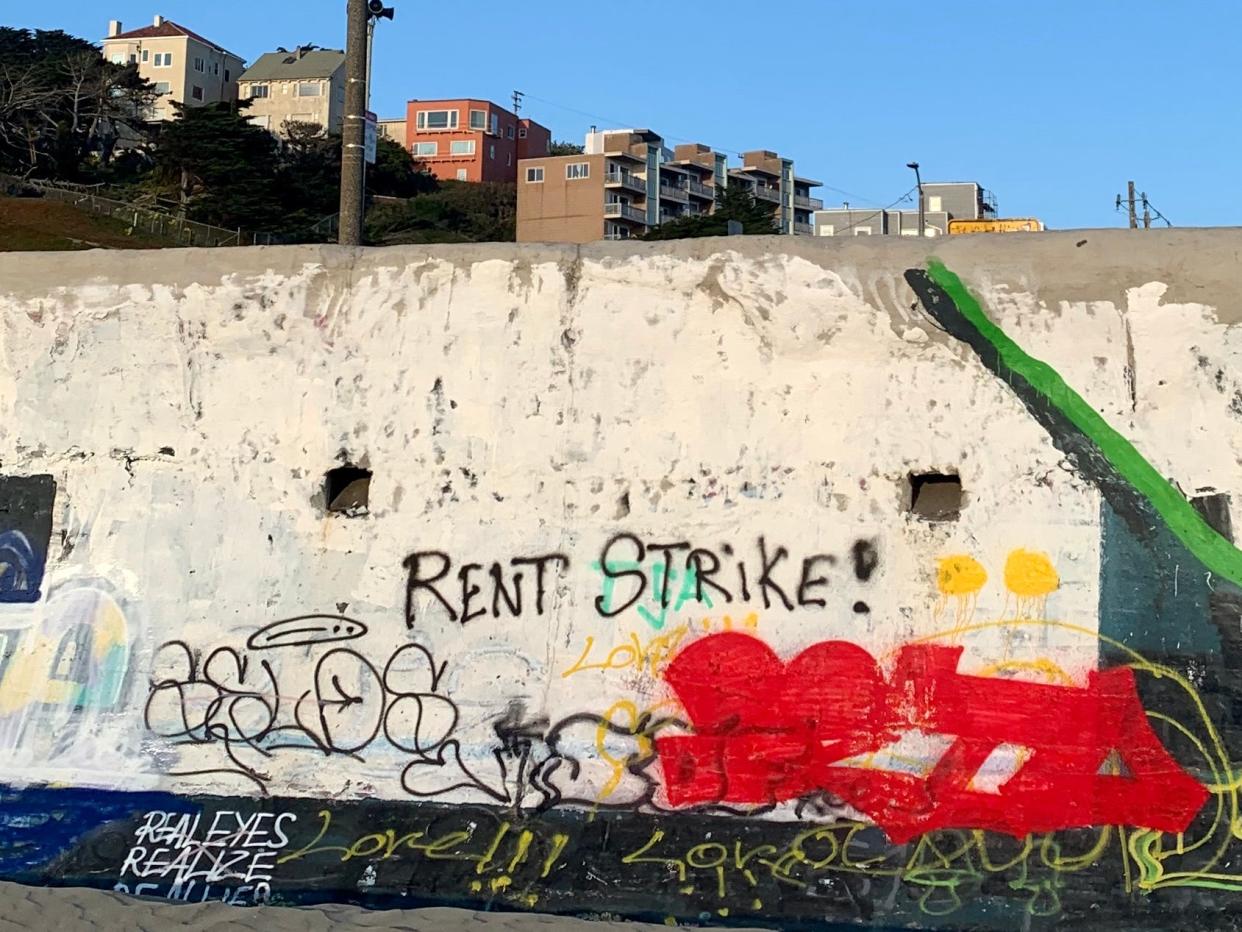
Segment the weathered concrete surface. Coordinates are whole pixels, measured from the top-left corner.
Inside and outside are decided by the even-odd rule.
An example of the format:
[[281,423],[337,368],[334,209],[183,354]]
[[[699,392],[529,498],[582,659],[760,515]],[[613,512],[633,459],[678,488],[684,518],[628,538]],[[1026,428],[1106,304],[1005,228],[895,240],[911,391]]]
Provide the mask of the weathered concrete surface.
[[483,912],[446,908],[411,910],[368,910],[357,907],[336,905],[297,908],[266,906],[246,908],[219,904],[175,905],[117,894],[77,888],[47,888],[0,882],[0,932],[59,930],[63,932],[130,930],[137,932],[228,932],[248,930],[259,932],[347,932],[358,930],[401,930],[408,932],[610,932],[663,932],[668,926],[603,920],[584,920],[539,914]]
[[[296,248],[0,257],[0,472],[6,527],[34,544],[0,540],[0,781],[13,789],[0,803],[0,875],[112,885],[171,898],[338,899],[393,906],[394,898],[665,919],[1002,927],[1080,920],[1101,902],[1105,921],[1127,929],[1231,901],[1220,885],[1242,884],[1225,838],[1238,789],[1231,754],[1242,597],[1227,517],[1242,493],[1242,276],[1235,264],[1242,231],[1082,232],[915,241],[747,239],[589,247]],[[911,510],[912,474],[960,477],[961,514],[933,522]],[[326,512],[324,473],[341,464],[372,470],[366,515]],[[982,306],[982,325],[919,278],[934,254]],[[204,850],[238,857],[238,876],[197,874],[190,860]],[[1054,732],[1056,720],[1087,723],[1073,735]],[[1047,365],[1026,365],[1005,340]]]

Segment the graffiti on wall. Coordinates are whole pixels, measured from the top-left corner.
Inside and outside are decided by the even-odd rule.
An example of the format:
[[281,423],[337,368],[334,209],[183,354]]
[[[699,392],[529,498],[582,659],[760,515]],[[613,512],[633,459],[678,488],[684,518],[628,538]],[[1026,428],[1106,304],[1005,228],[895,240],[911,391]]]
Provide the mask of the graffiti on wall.
[[29,476],[0,476],[0,602],[33,603],[40,599],[52,523],[52,511],[55,494],[55,480],[50,474]]
[[[814,792],[832,793],[876,823],[897,843],[940,828],[979,828],[1016,836],[1086,825],[1136,825],[1168,832],[1184,831],[1209,794],[1170,757],[1150,728],[1136,692],[1133,673],[1125,667],[1093,673],[1082,688],[958,674],[962,648],[927,643],[902,646],[887,679],[870,653],[845,641],[812,645],[785,664],[763,641],[745,634],[723,633],[690,644],[664,673],[696,728],[695,736],[662,737],[656,741],[670,800],[680,805],[716,801],[756,803],[795,800]],[[920,737],[942,736],[930,761],[900,750]],[[893,762],[882,767],[881,754]]]
[[[438,903],[807,927],[840,921],[924,926],[1047,927],[1100,916],[1118,927],[1172,927],[1189,897],[1242,890],[1237,825],[1242,778],[1232,760],[1238,734],[1226,682],[1232,623],[1222,609],[1242,576],[1238,551],[1053,371],[1021,351],[944,267],[908,275],[927,312],[1005,382],[1102,495],[1117,523],[1104,543],[1149,558],[1164,531],[1177,543],[1181,571],[1204,584],[1218,654],[1139,650],[1124,641],[1102,595],[1098,631],[1056,620],[1060,578],[1051,557],[1020,541],[997,559],[950,551],[926,568],[928,625],[916,636],[874,607],[890,568],[880,535],[853,536],[832,553],[760,532],[721,543],[619,529],[579,552],[531,551],[511,557],[412,549],[394,618],[313,613],[234,627],[206,642],[172,639],[155,650],[140,721],[152,769],[174,786],[228,785],[235,798],[176,795],[92,804],[74,790],[9,793],[0,816],[0,862],[61,882],[109,883],[125,893],[240,904],[345,899],[378,906]],[[0,747],[71,747],[93,715],[123,708],[135,633],[121,600],[86,584],[48,589],[20,625],[0,629]],[[42,593],[42,562],[10,542],[0,554],[0,589]],[[547,657],[528,657],[486,635],[515,618],[550,631]],[[1053,632],[1099,660],[1086,670],[1031,635]],[[815,623],[839,612],[859,621],[859,636],[828,638]],[[1154,625],[1183,625],[1162,589],[1151,600]],[[58,842],[38,845],[23,834],[54,812]],[[989,616],[977,608],[987,585],[1004,585],[1004,610]],[[341,791],[305,799],[328,770]],[[903,631],[896,644],[867,640],[863,630]],[[499,672],[517,669],[535,686],[520,691]]]
[[51,475],[0,477],[0,750],[22,753],[24,760],[56,762],[85,752],[103,719],[119,711],[126,696],[134,634],[123,601],[105,579],[71,576],[48,585],[46,574],[56,483]]

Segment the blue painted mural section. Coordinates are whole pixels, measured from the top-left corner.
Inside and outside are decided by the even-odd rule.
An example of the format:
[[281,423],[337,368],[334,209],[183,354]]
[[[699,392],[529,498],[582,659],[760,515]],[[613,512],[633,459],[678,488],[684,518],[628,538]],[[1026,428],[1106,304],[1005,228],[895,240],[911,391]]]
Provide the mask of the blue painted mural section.
[[[5,879],[47,883],[55,878],[58,862],[92,833],[116,823],[127,823],[150,809],[190,813],[198,811],[200,806],[190,799],[160,792],[132,792],[77,788],[45,787],[0,789],[0,873]],[[105,878],[110,886],[113,878]]]

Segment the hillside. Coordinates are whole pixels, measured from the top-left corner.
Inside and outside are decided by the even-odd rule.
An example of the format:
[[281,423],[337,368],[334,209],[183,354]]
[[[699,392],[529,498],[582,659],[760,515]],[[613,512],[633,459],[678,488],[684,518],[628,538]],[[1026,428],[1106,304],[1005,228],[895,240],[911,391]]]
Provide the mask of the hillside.
[[147,249],[176,245],[147,234],[127,234],[127,226],[121,221],[81,211],[71,205],[44,198],[24,198],[0,197],[0,251],[59,251],[97,248],[114,249]]

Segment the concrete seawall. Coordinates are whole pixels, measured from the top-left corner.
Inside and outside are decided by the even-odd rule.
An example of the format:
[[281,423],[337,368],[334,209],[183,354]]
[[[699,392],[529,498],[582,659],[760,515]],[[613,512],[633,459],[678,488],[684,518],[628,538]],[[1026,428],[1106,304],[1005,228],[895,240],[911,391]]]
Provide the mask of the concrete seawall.
[[1232,544],[1242,478],[1242,230],[1133,233],[1103,231],[895,242],[745,238],[602,247],[279,248],[0,256],[0,879],[101,887],[178,901],[500,908],[664,921],[827,928],[833,923],[951,928],[1048,928],[1086,917],[1115,929],[1166,928],[1188,912],[1218,917],[1240,893],[1235,669],[1242,664],[1242,556]]

